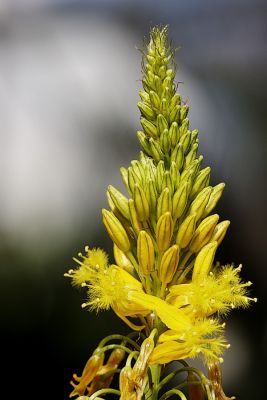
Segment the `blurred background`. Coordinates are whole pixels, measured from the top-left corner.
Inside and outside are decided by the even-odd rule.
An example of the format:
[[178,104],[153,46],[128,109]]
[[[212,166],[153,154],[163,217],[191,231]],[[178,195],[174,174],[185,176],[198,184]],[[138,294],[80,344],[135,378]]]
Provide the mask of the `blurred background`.
[[179,90],[190,105],[191,127],[200,130],[200,153],[204,155],[205,165],[212,165],[212,185],[224,181],[227,187],[218,207],[221,219],[231,219],[231,226],[217,256],[222,263],[233,262],[243,264],[242,278],[254,282],[251,295],[259,297],[258,303],[247,310],[234,311],[228,319],[227,336],[233,347],[224,356],[223,373],[225,392],[243,400],[265,398],[264,368],[267,335],[266,300],[266,204],[267,48],[267,3],[263,0],[175,0],[134,0],[0,0],[0,200],[0,277],[2,360],[2,395],[25,395],[29,398],[48,399],[67,399],[71,389],[69,382],[73,372],[80,374],[87,359],[101,338],[112,332],[127,332],[127,328],[110,312],[96,316],[80,309],[86,294],[72,288],[69,279],[63,277],[64,272],[75,265],[72,258],[87,245],[104,247],[111,255],[111,244],[101,222],[101,208],[106,206],[105,190],[109,183],[122,189],[118,167],[127,166],[131,160],[138,157],[139,147],[135,133],[140,127],[137,106],[141,75],[141,54],[137,49],[142,47],[152,25],[169,24],[173,45],[181,47],[177,54]]

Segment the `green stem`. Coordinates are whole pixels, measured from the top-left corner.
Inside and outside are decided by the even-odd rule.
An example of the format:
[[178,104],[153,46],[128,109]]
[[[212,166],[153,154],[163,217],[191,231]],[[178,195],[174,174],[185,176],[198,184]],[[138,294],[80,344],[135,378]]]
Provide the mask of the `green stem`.
[[130,344],[139,351],[140,350],[140,346],[133,340],[131,339],[127,336],[122,335],[118,334],[113,334],[115,335],[111,335],[107,337],[106,337],[99,343],[98,348],[100,347],[101,348],[105,346],[108,341],[115,340],[120,340],[123,342],[127,342]]
[[198,375],[200,379],[203,384],[207,384],[208,380],[204,374],[199,370],[197,368],[191,367],[184,367],[174,371],[169,374],[160,382],[158,386],[158,391],[174,377],[178,374],[184,372],[193,372],[197,375]]
[[90,400],[92,400],[96,399],[99,395],[111,393],[111,394],[115,394],[119,396],[121,395],[120,391],[115,389],[107,388],[105,389],[101,389],[96,392],[92,395],[90,396]]
[[172,395],[176,395],[175,394],[179,396],[181,400],[187,400],[186,396],[181,391],[177,389],[171,389],[162,396],[161,395],[160,400],[165,400],[172,396]]

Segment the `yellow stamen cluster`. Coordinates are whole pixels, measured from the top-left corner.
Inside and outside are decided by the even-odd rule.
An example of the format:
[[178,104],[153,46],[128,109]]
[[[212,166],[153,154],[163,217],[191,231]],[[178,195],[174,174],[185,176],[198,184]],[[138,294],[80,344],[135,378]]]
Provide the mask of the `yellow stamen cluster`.
[[[221,243],[230,224],[229,220],[221,221],[218,214],[211,214],[222,194],[224,187],[223,183],[213,186],[209,185],[211,168],[202,166],[203,156],[198,154],[198,131],[190,129],[188,116],[189,106],[182,101],[180,94],[176,92],[174,55],[168,44],[167,29],[154,28],[143,61],[143,88],[140,92],[141,131],[136,132],[142,148],[139,160],[133,160],[128,168],[121,168],[121,175],[128,194],[124,194],[110,184],[107,191],[107,198],[110,210],[102,209],[103,222],[114,245],[114,257],[116,264],[109,265],[107,256],[102,250],[86,248],[86,254],[75,260],[80,267],[65,274],[72,278],[74,285],[88,287],[88,301],[83,306],[98,310],[112,308],[117,315],[134,330],[143,330],[148,338],[144,340],[135,367],[131,368],[131,361],[122,369],[120,377],[121,399],[140,399],[149,383],[147,375],[148,369],[177,360],[183,360],[201,355],[208,364],[220,361],[224,349],[228,347],[223,333],[225,324],[218,321],[221,315],[236,307],[246,307],[253,299],[247,296],[247,289],[252,283],[242,283],[240,276],[241,267],[214,265],[216,250]],[[140,324],[133,323],[128,317],[139,319]],[[203,391],[203,380],[196,379]],[[156,396],[150,386],[148,395]],[[144,346],[151,349],[143,355]]]

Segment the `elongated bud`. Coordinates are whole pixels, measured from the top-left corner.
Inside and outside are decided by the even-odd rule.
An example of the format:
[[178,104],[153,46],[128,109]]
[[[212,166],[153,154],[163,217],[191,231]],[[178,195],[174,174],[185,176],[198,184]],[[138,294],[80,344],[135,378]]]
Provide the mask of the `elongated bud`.
[[158,163],[156,171],[156,181],[158,193],[162,191],[162,184],[165,170],[164,167],[164,163],[162,160]]
[[179,260],[179,254],[180,250],[178,245],[174,245],[164,252],[160,265],[158,273],[159,278],[162,283],[167,284],[172,281],[172,279],[175,273],[178,266]]
[[149,201],[150,212],[154,212],[156,208],[157,200],[157,193],[155,185],[155,182],[150,179],[148,182],[147,193],[148,193],[147,195],[148,203]]
[[183,121],[187,116],[189,110],[189,106],[187,105],[185,105],[181,107],[180,116],[180,121]]
[[182,121],[182,123],[179,129],[180,137],[180,138],[185,134],[186,134],[189,128],[189,120],[190,119],[186,118]]
[[158,142],[152,138],[150,138],[149,141],[151,152],[152,155],[155,161],[158,162],[162,159],[163,159],[164,155],[163,154],[160,146]]
[[174,194],[172,201],[172,213],[174,218],[177,219],[182,215],[185,209],[187,204],[188,194],[188,182],[184,181],[178,188],[176,192]]
[[187,154],[188,152],[191,139],[191,133],[189,129],[180,139],[180,142],[179,142],[183,149],[184,154]]
[[139,90],[139,95],[142,100],[146,102],[149,102],[149,96],[147,92],[143,90],[141,90],[140,92]]
[[120,400],[136,400],[135,383],[132,378],[132,369],[130,365],[125,365],[127,366],[123,367],[120,373],[119,378],[119,385],[121,396],[120,395]]
[[113,249],[114,256],[116,264],[120,267],[127,271],[127,272],[132,273],[134,272],[134,268],[131,262],[123,251],[121,250],[114,244]]
[[103,222],[111,239],[122,251],[127,252],[130,250],[130,242],[126,232],[120,221],[116,218],[114,214],[108,210],[102,209]]
[[159,197],[157,205],[157,219],[159,219],[161,215],[162,215],[167,212],[171,212],[172,206],[172,204],[170,192],[169,188],[166,187],[162,192],[160,196]]
[[170,211],[165,213],[159,219],[157,223],[156,230],[156,238],[158,246],[159,251],[162,252],[166,250],[169,246],[172,238],[173,232],[173,222]]
[[161,114],[159,114],[157,118],[157,122],[158,134],[161,135],[165,129],[168,129],[168,123],[165,117]]
[[207,216],[216,206],[219,200],[222,195],[225,185],[224,183],[221,183],[213,187],[210,195],[209,200],[205,208],[204,212],[203,217]]
[[138,139],[143,149],[146,153],[147,154],[151,156],[152,154],[151,155],[151,150],[149,142],[146,138],[146,136],[143,131],[138,131],[137,134]]
[[160,145],[162,149],[165,153],[168,153],[171,147],[171,144],[169,135],[169,131],[168,129],[164,129],[164,130],[160,137]]
[[209,200],[210,194],[211,196],[212,188],[210,187],[206,187],[199,193],[192,203],[189,211],[191,214],[194,213],[196,214],[196,221],[198,221],[201,217],[205,216],[204,214],[205,208]]
[[181,170],[183,165],[184,159],[184,155],[182,146],[179,142],[175,147],[171,155],[171,162],[175,162],[179,171]]
[[185,167],[189,166],[190,163],[194,160],[195,160],[198,147],[198,143],[194,143],[192,147],[191,148],[191,149],[185,158]]
[[149,94],[150,101],[153,107],[157,109],[159,109],[160,105],[160,99],[158,95],[155,91],[150,91]]
[[125,187],[128,191],[128,192],[130,191],[128,183],[128,172],[126,168],[122,167],[120,169],[120,173]]
[[135,233],[138,235],[138,234],[142,229],[142,225],[140,220],[138,216],[135,208],[134,201],[133,199],[130,199],[128,204],[129,206],[129,212],[131,224],[133,228]]
[[181,95],[177,93],[172,97],[170,104],[170,109],[171,109],[176,105],[178,104],[179,106],[181,102]]
[[224,220],[226,221],[223,221],[218,224],[213,232],[212,236],[210,240],[213,241],[217,241],[218,245],[219,247],[219,245],[222,241],[225,236],[227,230],[230,224],[230,221],[228,220]]
[[210,167],[207,167],[205,168],[199,172],[195,180],[190,194],[190,198],[194,198],[201,190],[209,184],[210,175],[211,169]]
[[175,105],[177,106],[174,106],[170,113],[169,118],[169,119],[171,123],[175,121],[175,122],[179,121],[181,106],[179,105]]
[[218,245],[216,241],[207,244],[201,249],[196,258],[194,265],[192,277],[192,281],[201,280],[207,276],[212,266]]
[[142,102],[138,102],[138,107],[143,117],[144,117],[149,120],[153,120],[155,116],[155,114],[154,112],[146,103]]
[[187,247],[191,240],[193,236],[195,230],[196,220],[196,216],[197,215],[193,214],[192,215],[188,215],[179,227],[176,239],[176,243],[181,247],[179,248],[183,248]]
[[131,163],[133,170],[138,177],[139,177],[140,181],[141,183],[142,181],[142,180],[146,179],[145,172],[144,174],[144,169],[140,161],[134,160],[132,160]]
[[169,110],[168,105],[168,103],[165,97],[163,97],[161,101],[160,109],[160,113],[167,119],[168,119]]
[[133,198],[136,210],[138,216],[140,221],[146,221],[149,217],[149,205],[147,200],[145,194],[144,190],[142,189],[140,185],[136,184],[134,190]]
[[179,185],[180,179],[180,175],[177,167],[175,162],[173,162],[171,163],[170,172],[170,177],[172,184],[173,191],[177,189]]
[[174,148],[178,142],[179,140],[179,130],[177,122],[173,122],[170,127],[169,132],[169,134],[171,145]]
[[155,138],[157,138],[157,129],[155,125],[151,122],[149,121],[145,118],[141,118],[140,121],[144,131],[148,136]]
[[217,223],[219,219],[219,215],[218,214],[214,214],[204,219],[197,228],[193,236],[189,247],[190,251],[196,253],[206,244],[210,241]]
[[153,243],[151,238],[147,233],[147,232],[143,230],[139,233],[138,237],[137,246],[137,254],[139,265],[141,270],[144,275],[149,275],[154,269],[154,262],[155,258],[154,253],[154,248]]
[[140,178],[137,176],[132,167],[129,167],[128,170],[128,185],[130,190],[133,196],[134,193],[135,185],[141,183]]
[[[170,171],[165,171],[164,176],[163,174],[162,188],[168,187],[169,191],[170,191],[170,195],[172,195],[174,190],[174,188],[173,183],[174,183],[171,178]],[[171,208],[170,209],[171,211]]]
[[129,215],[128,200],[121,192],[111,185],[108,186],[108,191],[113,202],[115,206],[126,219],[129,219]]

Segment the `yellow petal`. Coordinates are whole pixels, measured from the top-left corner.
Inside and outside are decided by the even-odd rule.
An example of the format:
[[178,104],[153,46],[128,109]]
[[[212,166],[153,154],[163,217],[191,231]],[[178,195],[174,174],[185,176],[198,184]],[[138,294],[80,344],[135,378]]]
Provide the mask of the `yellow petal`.
[[163,364],[168,363],[175,360],[184,359],[190,357],[191,353],[189,350],[184,344],[173,341],[170,341],[163,343],[156,346],[149,360],[149,364],[153,365],[154,364]]

